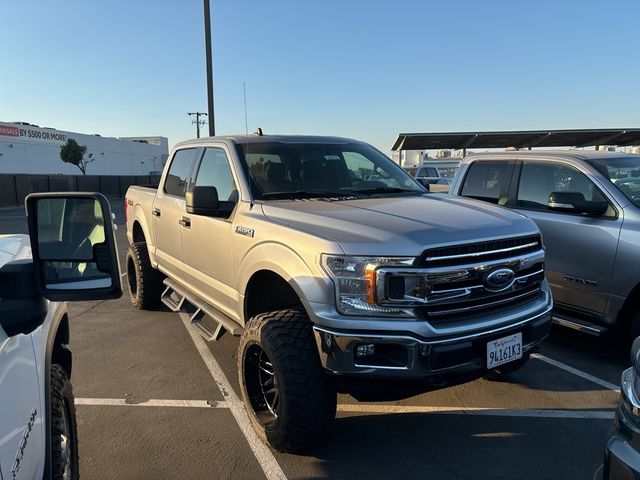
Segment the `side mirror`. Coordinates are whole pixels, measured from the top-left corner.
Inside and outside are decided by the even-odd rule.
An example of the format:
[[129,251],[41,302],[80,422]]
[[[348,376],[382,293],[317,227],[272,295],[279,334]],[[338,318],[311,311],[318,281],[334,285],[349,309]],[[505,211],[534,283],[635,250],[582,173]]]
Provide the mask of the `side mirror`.
[[213,217],[221,217],[226,218],[230,215],[236,202],[224,201],[219,201],[217,189],[212,186],[195,186],[185,194],[186,212],[192,214]]
[[209,216],[220,209],[220,203],[218,197],[218,193],[216,188],[211,186],[195,186],[185,194],[185,200],[187,213],[199,215]]
[[549,209],[562,212],[569,213],[595,215],[601,215],[605,213],[609,207],[608,202],[590,201],[586,201],[583,194],[579,192],[552,192],[549,197],[548,204]]
[[122,294],[119,266],[110,205],[105,197],[98,193],[40,193],[27,196],[26,205],[32,254],[36,278],[39,283],[41,296],[53,301],[74,301],[95,300],[119,298]]

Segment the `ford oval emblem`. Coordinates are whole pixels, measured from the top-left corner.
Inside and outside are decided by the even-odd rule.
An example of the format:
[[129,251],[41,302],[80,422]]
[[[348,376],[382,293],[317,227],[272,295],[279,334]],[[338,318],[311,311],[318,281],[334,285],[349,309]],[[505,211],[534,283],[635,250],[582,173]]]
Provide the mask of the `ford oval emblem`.
[[483,283],[486,290],[493,291],[502,291],[512,286],[515,280],[515,275],[514,271],[508,268],[499,268],[488,273],[484,278]]

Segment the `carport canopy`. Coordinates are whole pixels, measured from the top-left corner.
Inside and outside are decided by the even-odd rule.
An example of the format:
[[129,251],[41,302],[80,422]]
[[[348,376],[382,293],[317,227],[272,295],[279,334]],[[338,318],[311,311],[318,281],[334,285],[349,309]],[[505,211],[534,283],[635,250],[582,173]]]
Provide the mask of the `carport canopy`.
[[400,133],[391,150],[469,149],[478,148],[506,148],[511,147],[520,149],[538,147],[583,147],[605,145],[615,145],[619,146],[640,145],[640,127],[630,129],[589,129],[555,130],[507,131],[479,132],[420,133]]

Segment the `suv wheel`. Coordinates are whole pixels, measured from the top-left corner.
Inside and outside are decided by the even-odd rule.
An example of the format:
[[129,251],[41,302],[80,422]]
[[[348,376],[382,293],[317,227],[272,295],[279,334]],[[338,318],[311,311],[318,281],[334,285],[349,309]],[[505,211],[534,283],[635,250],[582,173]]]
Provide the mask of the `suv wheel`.
[[50,380],[50,425],[52,461],[52,479],[57,480],[75,480],[79,478],[78,465],[77,432],[73,391],[69,377],[63,367],[54,363],[51,367]]
[[335,416],[337,399],[335,387],[321,366],[310,322],[306,314],[295,308],[265,313],[251,318],[245,327],[239,346],[238,357],[238,371],[243,400],[251,422],[259,437],[278,451],[296,452],[310,447],[325,437]]
[[129,245],[126,262],[127,273],[127,277],[131,301],[136,308],[146,310],[156,309],[160,306],[162,293],[164,288],[163,281],[165,276],[160,272],[152,267],[149,258],[147,247],[145,242],[137,242]]

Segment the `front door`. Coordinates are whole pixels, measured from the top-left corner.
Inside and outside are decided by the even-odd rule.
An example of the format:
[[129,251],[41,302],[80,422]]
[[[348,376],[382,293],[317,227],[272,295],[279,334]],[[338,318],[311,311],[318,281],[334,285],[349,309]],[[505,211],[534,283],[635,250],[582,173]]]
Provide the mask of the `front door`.
[[[607,295],[612,279],[613,267],[622,221],[611,203],[587,175],[571,165],[557,162],[549,163],[523,161],[521,165],[519,182],[513,205],[519,212],[533,219],[541,230],[546,251],[546,272],[557,307],[565,305],[588,314],[601,315],[606,311]],[[548,210],[549,193],[560,191],[581,193],[587,201],[609,201],[611,206],[605,214],[598,216],[564,213]]]
[[[181,232],[184,269],[189,277],[189,283],[203,295],[208,302],[233,318],[237,318],[238,292],[232,287],[233,263],[232,237],[233,233],[232,211],[228,218],[211,217],[184,213],[191,224],[182,226]],[[238,202],[238,193],[227,154],[223,148],[210,147],[205,149],[193,183],[194,186],[212,186],[217,188],[219,201]]]

